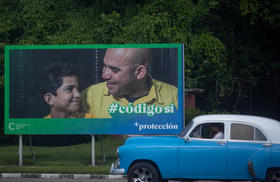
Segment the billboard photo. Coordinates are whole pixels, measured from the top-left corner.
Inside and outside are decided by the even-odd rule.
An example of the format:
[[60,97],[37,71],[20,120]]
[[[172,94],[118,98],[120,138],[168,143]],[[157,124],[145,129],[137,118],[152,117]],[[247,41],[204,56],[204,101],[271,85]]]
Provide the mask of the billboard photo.
[[184,114],[184,71],[183,44],[125,44],[123,45],[51,45],[5,46],[5,134],[176,134],[182,131]]

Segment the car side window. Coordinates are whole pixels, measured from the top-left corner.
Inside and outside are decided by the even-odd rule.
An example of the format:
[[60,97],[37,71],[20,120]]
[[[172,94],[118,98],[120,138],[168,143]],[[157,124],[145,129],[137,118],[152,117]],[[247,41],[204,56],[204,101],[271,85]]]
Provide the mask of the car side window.
[[265,136],[259,129],[255,128],[255,140],[258,141],[267,141],[267,138]]
[[192,138],[212,139],[224,139],[224,124],[222,123],[204,123],[206,124],[201,124],[195,127],[191,133],[190,133],[189,137]]
[[231,125],[231,130],[230,128],[231,133],[230,135],[230,139],[235,140],[244,140],[261,141],[265,141],[268,139],[265,136],[259,129],[249,125],[244,124],[240,124],[234,123],[232,124]]

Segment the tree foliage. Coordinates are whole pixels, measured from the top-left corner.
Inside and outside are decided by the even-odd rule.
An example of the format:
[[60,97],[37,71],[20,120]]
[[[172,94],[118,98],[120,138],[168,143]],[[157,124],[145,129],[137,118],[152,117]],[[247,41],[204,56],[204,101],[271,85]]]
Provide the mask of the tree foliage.
[[240,0],[240,4],[241,14],[244,16],[248,16],[250,20],[250,24],[262,23],[266,26],[277,29],[279,29],[280,27],[279,21],[280,17],[280,2],[276,0],[268,0],[264,1],[258,0]]
[[237,78],[268,77],[279,77],[280,66],[277,45],[279,41],[279,2],[275,0],[268,0],[264,1],[258,0],[223,1],[213,0],[160,0],[144,1],[136,0],[130,1],[118,0],[114,1],[106,0],[98,1],[90,0],[0,0],[0,47],[1,53],[0,57],[1,89],[3,94],[4,66],[4,45],[47,44],[99,44],[146,43],[185,43],[185,84],[187,88],[206,88],[209,80],[215,80],[217,84],[209,94],[209,99],[218,90],[219,100],[223,100],[232,94],[233,85],[236,85]]

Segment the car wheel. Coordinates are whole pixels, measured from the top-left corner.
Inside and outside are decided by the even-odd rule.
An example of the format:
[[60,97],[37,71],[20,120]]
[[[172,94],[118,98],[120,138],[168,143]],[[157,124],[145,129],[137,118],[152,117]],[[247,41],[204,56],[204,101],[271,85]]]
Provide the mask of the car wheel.
[[266,181],[269,182],[280,182],[280,168],[276,169],[273,169],[269,170]]
[[128,172],[128,182],[159,182],[160,178],[159,173],[155,166],[147,162],[138,162],[131,167]]

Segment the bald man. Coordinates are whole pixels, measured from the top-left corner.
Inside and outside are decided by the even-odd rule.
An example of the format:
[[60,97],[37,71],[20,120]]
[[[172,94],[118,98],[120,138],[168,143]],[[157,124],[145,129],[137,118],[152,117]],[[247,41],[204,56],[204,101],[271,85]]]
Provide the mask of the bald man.
[[141,103],[145,103],[148,105],[159,105],[163,106],[173,104],[178,108],[178,89],[170,84],[164,83],[151,78],[147,72],[149,64],[149,49],[145,48],[112,48],[107,50],[103,61],[104,65],[102,72],[102,78],[107,81],[97,84],[95,84],[86,89],[82,93],[82,107],[84,111],[94,114],[98,118],[109,118],[111,117],[108,111],[109,107],[112,103],[117,103],[125,106],[131,103],[135,106]]

